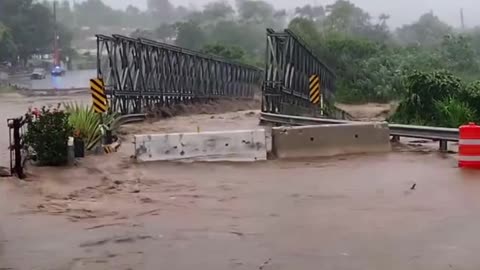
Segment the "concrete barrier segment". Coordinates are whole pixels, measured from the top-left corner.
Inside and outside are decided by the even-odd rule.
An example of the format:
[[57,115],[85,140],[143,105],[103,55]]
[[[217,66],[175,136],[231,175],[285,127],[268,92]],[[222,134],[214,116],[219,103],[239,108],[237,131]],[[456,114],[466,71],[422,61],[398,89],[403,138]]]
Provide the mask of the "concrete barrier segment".
[[360,122],[356,123],[337,125],[323,125],[292,127],[280,127],[272,129],[272,151],[275,157],[283,159],[292,158],[324,157],[352,154],[387,152],[391,150],[389,129],[387,123],[370,123]]
[[221,131],[213,132],[187,133],[140,135],[134,135],[135,153],[136,160],[143,162],[154,161],[176,161],[181,160],[204,161],[221,161],[244,162],[258,161],[267,159],[267,151],[265,129],[257,129],[255,130]]

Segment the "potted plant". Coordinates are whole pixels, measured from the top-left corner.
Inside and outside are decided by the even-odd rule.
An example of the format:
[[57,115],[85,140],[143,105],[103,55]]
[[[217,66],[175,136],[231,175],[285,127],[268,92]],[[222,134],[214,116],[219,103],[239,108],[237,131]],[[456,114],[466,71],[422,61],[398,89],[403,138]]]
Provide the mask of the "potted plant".
[[77,128],[74,133],[73,135],[74,139],[74,148],[75,158],[84,158],[85,156],[85,145],[84,136],[82,136],[82,134]]

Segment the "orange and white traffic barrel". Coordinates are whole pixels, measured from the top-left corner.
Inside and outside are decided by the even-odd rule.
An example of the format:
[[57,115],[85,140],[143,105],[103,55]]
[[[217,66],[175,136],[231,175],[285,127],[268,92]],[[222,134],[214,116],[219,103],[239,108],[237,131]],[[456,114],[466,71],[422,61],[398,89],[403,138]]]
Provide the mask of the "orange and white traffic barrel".
[[474,123],[470,123],[470,124],[459,127],[459,134],[460,138],[459,143],[459,167],[464,168],[469,168],[480,169],[480,127]]

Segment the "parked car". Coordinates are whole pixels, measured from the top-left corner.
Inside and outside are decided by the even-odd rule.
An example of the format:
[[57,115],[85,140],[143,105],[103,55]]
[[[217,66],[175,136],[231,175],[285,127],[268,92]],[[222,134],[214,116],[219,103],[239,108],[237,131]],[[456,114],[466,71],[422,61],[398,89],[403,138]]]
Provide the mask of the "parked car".
[[63,67],[57,66],[52,69],[51,74],[53,76],[61,76],[65,75],[66,71]]
[[32,73],[31,75],[31,79],[35,80],[39,80],[47,78],[46,77],[46,73],[45,69],[41,68],[35,68]]

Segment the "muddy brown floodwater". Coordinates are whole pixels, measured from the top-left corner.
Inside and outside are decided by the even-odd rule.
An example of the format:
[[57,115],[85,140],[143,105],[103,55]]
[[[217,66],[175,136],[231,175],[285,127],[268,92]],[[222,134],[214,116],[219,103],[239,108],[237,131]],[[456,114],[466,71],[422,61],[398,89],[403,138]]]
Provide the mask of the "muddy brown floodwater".
[[480,172],[458,170],[454,157],[422,149],[395,146],[396,151],[387,154],[350,156],[313,160],[273,161],[240,164],[226,163],[157,163],[137,164],[130,159],[131,147],[128,142],[132,133],[190,131],[200,126],[202,130],[248,128],[256,127],[258,120],[256,112],[244,111],[215,115],[194,115],[123,127],[125,142],[120,152],[107,156],[90,156],[73,168],[34,168],[28,183],[12,179],[0,179],[0,269],[70,270],[131,269],[276,269],[353,269],[436,269],[478,269],[480,265],[480,242],[478,231],[480,227]]

